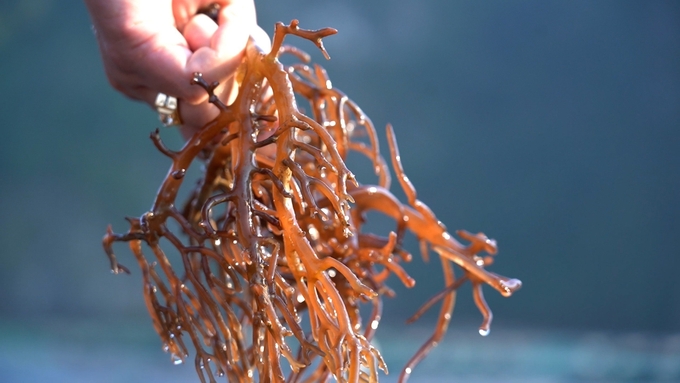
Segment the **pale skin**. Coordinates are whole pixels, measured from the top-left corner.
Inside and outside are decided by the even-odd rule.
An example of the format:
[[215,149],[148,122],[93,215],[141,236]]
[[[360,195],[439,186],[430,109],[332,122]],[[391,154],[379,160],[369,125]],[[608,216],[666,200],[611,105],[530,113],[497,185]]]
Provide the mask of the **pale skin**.
[[[218,81],[223,85],[217,90],[224,102],[233,97],[233,81],[235,72],[243,56],[248,39],[252,36],[259,45],[269,45],[269,37],[257,26],[254,0],[84,0],[92,19],[107,76],[114,88],[130,98],[142,101],[152,106],[159,92],[179,98],[179,110],[183,124],[181,128],[183,136],[187,138],[217,115],[217,109],[208,103],[208,96],[202,88],[190,84],[194,72],[201,72],[208,82]],[[221,6],[217,22],[197,11],[217,2]]]

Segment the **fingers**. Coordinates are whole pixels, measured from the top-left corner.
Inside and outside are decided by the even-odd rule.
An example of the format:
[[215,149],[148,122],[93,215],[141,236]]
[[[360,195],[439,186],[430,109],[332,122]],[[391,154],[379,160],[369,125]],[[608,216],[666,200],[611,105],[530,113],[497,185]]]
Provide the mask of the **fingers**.
[[[105,68],[110,81],[115,88],[131,98],[145,101],[152,106],[159,92],[179,98],[181,116],[190,130],[200,127],[214,117],[217,112],[215,107],[207,104],[208,94],[201,88],[191,84],[194,72],[201,72],[206,81],[223,83],[218,92],[224,102],[228,102],[231,95],[233,76],[241,61],[249,36],[257,34],[259,40],[269,41],[261,36],[265,34],[257,27],[254,0],[159,0],[155,2],[132,0],[85,0],[96,28]],[[207,16],[196,14],[198,10],[215,2],[220,4],[217,24]]]
[[190,84],[193,77],[193,72],[187,70],[187,64],[193,55],[185,38],[172,25],[158,32],[142,46],[137,47],[137,52],[131,50],[130,54],[137,63],[133,73],[136,83],[185,100],[193,104],[204,102],[208,98],[200,90]]
[[[207,81],[219,81],[229,77],[235,72],[242,59],[244,50],[251,32],[257,28],[254,4],[252,1],[241,0],[237,1],[225,2],[220,9],[218,17],[218,27],[211,36],[209,46],[204,45],[194,51],[186,66],[188,73],[201,72]],[[187,26],[191,26],[195,20],[205,20],[203,16],[194,16]],[[190,31],[185,29],[184,34]]]
[[218,29],[218,25],[206,15],[202,14],[198,14],[191,19],[184,28],[183,34],[191,51],[196,51],[200,48],[205,47],[210,47],[211,38]]
[[173,5],[177,28],[173,27],[174,31],[166,30],[152,41],[156,46],[146,48],[151,52],[144,71],[152,75],[144,81],[152,89],[155,85],[159,91],[174,95],[186,102],[195,105],[206,102],[208,97],[199,87],[189,85],[194,73],[199,71],[208,82],[223,82],[233,75],[241,61],[245,47],[251,32],[257,28],[254,4],[252,0],[217,1],[221,5],[217,25],[206,15],[196,15],[197,10],[214,2],[209,0],[198,1],[174,1]]
[[[255,10],[253,0],[217,1],[220,5],[217,24],[207,16],[196,12],[214,2],[208,0],[191,4],[185,2],[183,8],[174,7],[178,25],[192,53],[187,60],[182,72],[190,79],[195,72],[200,72],[208,82],[218,81],[221,85],[214,91],[222,101],[229,105],[235,95],[234,74],[242,60],[246,44],[251,33],[257,29]],[[207,94],[201,87],[189,86],[189,91],[182,93],[184,97],[180,96],[179,111],[183,124],[181,131],[185,138],[189,137],[218,115],[218,109],[207,102]],[[200,93],[195,95],[191,91]]]
[[[183,137],[187,139],[197,132],[209,122],[218,116],[219,112],[218,108],[207,102],[195,105],[179,101],[179,113],[182,119],[183,123],[180,129]],[[235,87],[234,76],[229,79],[224,81],[215,89],[215,93],[223,102],[228,103],[234,98]],[[204,93],[206,92],[201,88]]]
[[[209,122],[218,116],[219,112],[218,108],[207,102],[192,105],[184,100],[178,99],[178,112],[182,123],[180,130],[183,137],[187,139],[193,135]],[[228,103],[234,99],[237,90],[235,85],[234,76],[224,81],[213,91],[224,103]],[[148,87],[140,86],[133,91],[138,96],[138,99],[150,105],[155,109],[155,100],[159,93],[157,90]],[[199,85],[194,87],[207,96],[207,94]]]

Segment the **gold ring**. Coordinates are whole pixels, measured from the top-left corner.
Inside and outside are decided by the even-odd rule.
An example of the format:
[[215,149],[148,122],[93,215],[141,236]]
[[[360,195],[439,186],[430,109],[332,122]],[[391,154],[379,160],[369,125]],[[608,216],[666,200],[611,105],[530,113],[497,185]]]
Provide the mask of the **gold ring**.
[[160,120],[164,126],[169,127],[175,125],[179,125],[182,123],[179,115],[178,106],[178,101],[176,97],[169,96],[163,93],[158,93],[154,104],[159,115]]

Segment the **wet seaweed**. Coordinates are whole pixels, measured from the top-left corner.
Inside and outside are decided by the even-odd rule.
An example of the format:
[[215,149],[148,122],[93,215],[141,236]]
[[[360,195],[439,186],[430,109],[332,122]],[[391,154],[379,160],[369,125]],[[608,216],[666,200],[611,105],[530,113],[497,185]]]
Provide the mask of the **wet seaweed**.
[[[184,362],[193,351],[195,367],[202,383],[225,379],[230,382],[378,382],[378,369],[387,372],[387,365],[371,342],[382,317],[382,298],[395,296],[387,281],[392,274],[408,288],[416,284],[403,267],[413,256],[401,243],[408,231],[419,240],[423,258],[435,251],[442,264],[444,289],[424,305],[410,320],[414,321],[438,301],[442,301],[434,332],[401,371],[400,381],[404,383],[417,363],[445,336],[455,303],[457,288],[470,281],[474,300],[483,317],[480,334],[487,334],[493,317],[481,291],[484,283],[508,297],[521,286],[521,282],[486,270],[497,251],[495,241],[480,233],[456,232],[468,245],[458,242],[417,195],[404,171],[392,126],[386,128],[391,164],[407,202],[402,202],[390,192],[391,179],[388,164],[381,154],[374,124],[350,98],[333,86],[325,70],[299,49],[282,44],[289,34],[311,41],[328,57],[322,39],[337,32],[333,29],[305,30],[294,20],[288,25],[277,23],[270,52],[250,42],[237,77],[239,93],[234,102],[226,106],[213,92],[218,83],[208,83],[198,72],[192,81],[206,90],[220,115],[192,136],[178,152],[165,147],[157,130],[150,136],[156,148],[173,162],[149,211],[138,218],[128,218],[129,230],[118,235],[109,228],[102,241],[114,273],[129,272],[114,256],[113,243],[127,242],[141,269],[146,306],[164,347],[176,363]],[[344,161],[352,151],[369,159],[377,177],[376,185],[359,183]],[[394,230],[383,236],[365,229],[369,211],[380,213],[394,220]],[[190,165],[202,163],[202,175],[183,204],[176,200]],[[297,63],[285,66],[278,58],[289,54]],[[307,100],[308,114],[302,112],[297,100]],[[362,315],[361,304],[372,307],[368,315]],[[170,254],[179,254],[174,266]]]

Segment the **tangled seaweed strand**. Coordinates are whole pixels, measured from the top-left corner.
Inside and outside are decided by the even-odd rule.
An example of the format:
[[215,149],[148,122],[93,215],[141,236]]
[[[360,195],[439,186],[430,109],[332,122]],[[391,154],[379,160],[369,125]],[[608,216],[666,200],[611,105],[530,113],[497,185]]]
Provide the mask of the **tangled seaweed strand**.
[[[114,273],[130,271],[116,260],[112,247],[115,242],[127,242],[142,271],[145,303],[165,349],[176,363],[182,363],[195,349],[195,366],[202,383],[224,377],[230,382],[378,382],[378,369],[388,369],[371,340],[380,321],[383,297],[395,295],[385,282],[392,273],[408,288],[416,283],[401,266],[412,257],[400,244],[407,230],[418,238],[424,258],[433,250],[440,256],[446,287],[414,315],[413,321],[437,301],[442,300],[435,331],[404,368],[399,380],[404,383],[417,363],[441,340],[447,329],[460,284],[471,282],[474,300],[484,318],[479,333],[488,334],[492,316],[481,292],[484,283],[509,297],[522,283],[485,270],[496,251],[496,243],[482,234],[457,233],[470,244],[464,246],[455,240],[427,206],[417,199],[416,191],[404,173],[392,127],[387,127],[392,166],[408,201],[402,204],[390,191],[389,166],[380,154],[376,132],[369,118],[347,96],[332,86],[325,71],[318,65],[310,66],[307,54],[282,43],[287,34],[310,40],[327,56],[321,39],[337,32],[333,29],[303,30],[295,19],[288,25],[277,23],[271,51],[265,52],[250,42],[237,79],[241,90],[235,101],[227,107],[213,94],[217,83],[209,84],[197,73],[193,81],[209,93],[211,102],[220,110],[219,116],[190,138],[179,152],[165,148],[157,131],[150,136],[156,147],[173,161],[150,211],[137,218],[128,218],[130,228],[125,234],[114,234],[110,228],[102,241]],[[360,185],[344,163],[349,152],[358,152],[372,161],[379,185]],[[176,206],[177,195],[190,164],[204,161],[202,177],[180,211]],[[379,212],[395,220],[396,228],[385,237],[364,231],[365,216],[368,211]],[[303,114],[295,101],[300,97],[310,102],[310,116]],[[281,54],[291,54],[300,64],[284,65],[278,60]],[[171,252],[181,258],[181,268],[171,267]],[[368,318],[361,317],[361,304],[373,306]],[[454,264],[462,270],[462,277],[454,277]],[[146,259],[149,248],[153,261]]]

